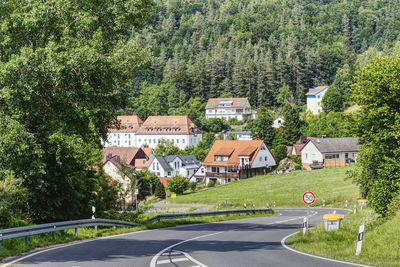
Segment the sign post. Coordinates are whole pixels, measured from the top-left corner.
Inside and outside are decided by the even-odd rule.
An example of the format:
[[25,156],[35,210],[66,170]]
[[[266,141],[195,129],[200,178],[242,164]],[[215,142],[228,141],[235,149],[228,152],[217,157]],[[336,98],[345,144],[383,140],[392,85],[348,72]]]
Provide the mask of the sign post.
[[356,254],[357,257],[361,252],[362,244],[364,233],[364,225],[361,225],[359,229],[358,239],[357,243]]
[[305,230],[303,227],[303,233],[306,233],[308,228],[308,224],[309,210],[309,205],[313,204],[315,202],[316,198],[314,193],[312,192],[305,192],[303,195],[303,202],[307,205],[308,205],[307,212],[307,216],[304,220],[303,223],[305,226]]

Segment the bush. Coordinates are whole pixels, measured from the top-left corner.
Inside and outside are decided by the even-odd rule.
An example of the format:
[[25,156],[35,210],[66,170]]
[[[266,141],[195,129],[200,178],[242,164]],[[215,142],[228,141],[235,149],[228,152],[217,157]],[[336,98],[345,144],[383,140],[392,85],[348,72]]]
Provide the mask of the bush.
[[169,180],[167,186],[170,191],[175,193],[177,194],[181,194],[186,190],[188,189],[189,185],[188,179],[182,176],[178,175],[179,176],[175,176],[173,179]]
[[286,158],[287,152],[287,147],[284,145],[278,145],[277,147],[273,149],[273,152],[272,150],[274,157],[275,155],[275,160],[276,158],[278,165],[279,163],[282,159]]
[[237,119],[238,118],[231,118],[228,120],[228,124],[231,125],[243,125],[243,122],[242,121]]
[[302,170],[303,169],[302,165],[300,165],[296,164],[294,168],[296,169],[294,170]]
[[166,196],[165,189],[162,183],[158,180],[158,184],[156,181],[155,187],[155,191],[154,195],[158,198],[160,199],[164,199]]
[[215,187],[215,182],[212,180],[210,180],[207,185],[207,187]]
[[195,182],[190,182],[189,187],[193,192],[196,191],[197,183]]
[[27,197],[28,192],[21,184],[19,180],[12,177],[8,177],[1,181],[0,182],[0,226],[4,226],[8,227],[16,220],[21,219],[25,219],[26,213],[25,215],[24,210],[27,205]]
[[300,165],[302,164],[301,157],[302,156],[296,155],[292,155],[288,156],[289,159],[293,161],[297,164]]

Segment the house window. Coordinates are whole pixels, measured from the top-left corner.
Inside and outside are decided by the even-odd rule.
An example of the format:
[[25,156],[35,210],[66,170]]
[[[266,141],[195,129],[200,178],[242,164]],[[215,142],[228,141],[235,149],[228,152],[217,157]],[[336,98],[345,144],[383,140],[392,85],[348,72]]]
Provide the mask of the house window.
[[267,156],[265,156],[265,161],[267,161]]
[[153,164],[153,171],[155,171],[155,164]]
[[160,172],[157,172],[156,175],[159,176],[160,176]]
[[179,139],[176,139],[176,142],[179,143]]
[[217,171],[216,167],[212,167],[212,172],[216,172]]
[[120,138],[120,134],[117,135],[118,139]]
[[187,170],[186,173],[187,176],[189,176],[189,170]]
[[259,161],[262,161],[262,157],[261,158],[260,156]]
[[185,143],[185,139],[182,139],[182,143]]
[[171,172],[169,171],[167,174],[167,176],[171,176]]
[[159,170],[159,163],[156,163],[157,167],[156,165],[157,170]]
[[202,168],[201,171],[201,173],[204,173],[204,168]]

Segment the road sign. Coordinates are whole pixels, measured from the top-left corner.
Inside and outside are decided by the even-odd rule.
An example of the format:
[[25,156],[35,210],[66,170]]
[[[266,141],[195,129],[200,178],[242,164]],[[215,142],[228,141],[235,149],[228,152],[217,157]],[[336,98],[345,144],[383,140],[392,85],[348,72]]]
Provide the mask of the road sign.
[[171,194],[171,198],[176,198],[176,194]]
[[310,205],[314,203],[316,199],[316,198],[313,192],[305,192],[303,195],[303,201],[305,204]]

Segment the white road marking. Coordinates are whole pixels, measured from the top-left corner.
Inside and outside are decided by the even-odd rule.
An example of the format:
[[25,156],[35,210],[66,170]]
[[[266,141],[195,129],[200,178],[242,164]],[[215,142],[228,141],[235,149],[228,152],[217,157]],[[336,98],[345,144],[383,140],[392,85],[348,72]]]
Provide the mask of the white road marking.
[[[168,247],[157,253],[152,259],[150,265],[150,267],[156,267],[159,261],[157,261],[160,256],[164,254],[165,254],[165,252],[179,245],[187,242],[205,237],[216,235],[227,231],[220,231],[222,232],[218,232],[211,234],[204,235],[189,239],[179,242]],[[272,222],[265,225],[270,225],[297,220],[304,217],[305,216],[300,216],[295,218],[274,222]],[[189,259],[197,264],[202,267],[209,267],[191,257],[188,253],[182,252]],[[313,212],[310,216],[314,216],[314,215],[318,214],[318,212],[314,211]],[[240,231],[240,228],[236,228],[239,229]]]
[[157,264],[161,264],[172,263],[176,262],[189,261],[189,259],[187,258],[174,258],[172,259],[157,261]]
[[315,258],[333,262],[350,265],[355,266],[367,267],[371,267],[372,266],[368,265],[354,263],[343,261],[327,258],[310,254],[299,251],[285,244],[287,239],[288,239],[292,236],[298,233],[299,232],[295,232],[295,233],[290,234],[283,238],[281,241],[282,246],[287,249],[293,252],[303,255]]
[[[157,260],[160,256],[161,255],[165,252],[174,247],[187,242],[198,239],[205,237],[216,235],[224,232],[215,232],[215,233],[204,235],[189,239],[179,242],[168,247],[162,250],[155,255],[152,259],[150,265],[150,267],[156,267],[157,261]],[[202,265],[202,266],[207,267],[206,265]]]

